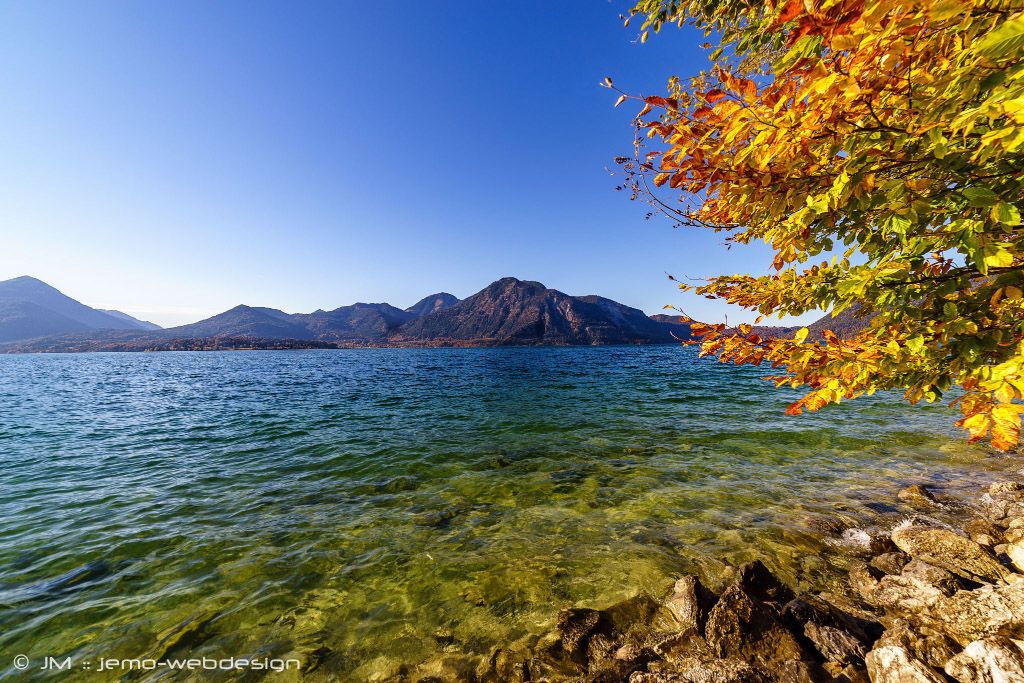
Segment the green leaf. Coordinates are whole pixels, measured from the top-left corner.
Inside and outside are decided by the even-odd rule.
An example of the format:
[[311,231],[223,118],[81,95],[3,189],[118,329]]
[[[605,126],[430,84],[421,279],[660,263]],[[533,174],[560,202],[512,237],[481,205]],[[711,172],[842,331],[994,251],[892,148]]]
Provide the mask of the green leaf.
[[991,190],[985,187],[977,186],[962,189],[962,194],[967,198],[969,206],[978,207],[993,206],[998,200],[998,196]]
[[934,21],[942,21],[957,15],[964,11],[964,4],[959,0],[939,0],[931,9],[929,13],[931,17]]
[[991,215],[994,220],[1005,225],[1014,226],[1019,226],[1021,223],[1021,215],[1017,207],[1006,202],[999,202],[992,209]]
[[978,42],[974,49],[977,53],[996,61],[1014,59],[1019,58],[1024,49],[1024,17],[1017,16],[1004,22]]

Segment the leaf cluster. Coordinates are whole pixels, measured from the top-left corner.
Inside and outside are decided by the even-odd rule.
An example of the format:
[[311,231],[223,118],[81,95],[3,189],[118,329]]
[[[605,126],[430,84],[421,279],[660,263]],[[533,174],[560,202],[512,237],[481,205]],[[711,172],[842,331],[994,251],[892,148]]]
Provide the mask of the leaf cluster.
[[808,390],[788,411],[795,414],[880,390],[902,389],[910,402],[939,400],[953,385],[964,389],[957,401],[972,441],[988,437],[997,449],[1018,445],[1024,379],[1024,100],[1024,7],[1019,0],[790,0],[777,4],[737,0],[641,0],[634,9],[646,32],[688,22],[720,37],[712,68],[686,81],[672,80],[667,96],[642,97],[635,157],[626,161],[634,196],[642,195],[680,224],[722,231],[729,244],[767,243],[774,252],[771,272],[766,275],[724,275],[682,288],[768,315],[797,315],[817,309],[838,313],[856,305],[872,324],[850,340],[827,334],[825,343],[808,343],[802,338],[765,339],[721,326],[698,326],[704,352],[735,363],[768,363],[779,370],[774,382]]

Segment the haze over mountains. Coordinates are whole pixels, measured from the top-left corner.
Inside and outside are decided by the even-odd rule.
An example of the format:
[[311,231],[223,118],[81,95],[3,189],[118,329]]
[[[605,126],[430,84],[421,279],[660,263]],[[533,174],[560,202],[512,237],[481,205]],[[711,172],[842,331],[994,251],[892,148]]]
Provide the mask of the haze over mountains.
[[386,303],[361,303],[308,313],[290,313],[270,308],[241,305],[196,323],[163,329],[118,312],[92,309],[40,281],[26,276],[0,283],[0,351],[28,351],[143,350],[193,348],[367,346],[464,346],[632,344],[669,343],[689,337],[689,324],[652,319],[639,310],[599,296],[571,296],[538,283],[509,277],[497,281],[463,301],[446,292],[432,294],[404,310]]

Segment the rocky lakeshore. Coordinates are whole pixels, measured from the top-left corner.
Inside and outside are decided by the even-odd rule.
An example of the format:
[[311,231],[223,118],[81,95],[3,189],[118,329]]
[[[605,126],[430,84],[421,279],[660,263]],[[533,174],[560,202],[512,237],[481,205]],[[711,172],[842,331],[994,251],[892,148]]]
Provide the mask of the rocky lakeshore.
[[[694,576],[679,577],[670,593],[660,599],[639,595],[603,609],[569,608],[560,611],[555,629],[493,650],[488,657],[468,657],[453,651],[431,661],[372,674],[370,680],[429,683],[472,682],[579,681],[589,683],[787,683],[791,682],[902,683],[1024,683],[1024,485],[1019,481],[996,481],[969,507],[954,502],[958,524],[953,525],[929,514],[946,504],[921,485],[901,490],[898,501],[920,511],[899,521],[891,528],[871,533],[836,522],[827,530],[838,538],[856,538],[864,553],[851,564],[846,591],[799,593],[775,577],[760,560],[733,569],[716,594]],[[437,633],[441,646],[451,634]]]

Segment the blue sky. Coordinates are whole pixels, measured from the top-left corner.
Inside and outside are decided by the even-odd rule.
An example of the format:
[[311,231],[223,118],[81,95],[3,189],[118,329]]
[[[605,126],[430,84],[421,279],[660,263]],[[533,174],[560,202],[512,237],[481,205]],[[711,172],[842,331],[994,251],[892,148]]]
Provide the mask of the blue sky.
[[[598,293],[653,313],[672,303],[703,319],[722,319],[723,305],[678,293],[664,275],[763,271],[770,258],[764,247],[726,251],[721,236],[644,219],[645,207],[614,191],[613,157],[630,151],[632,107],[613,108],[614,94],[597,85],[606,74],[631,92],[660,93],[668,76],[694,74],[707,65],[700,33],[672,29],[642,45],[617,19],[628,3],[578,0],[573,2],[267,3],[46,2],[0,3],[0,279],[33,274],[90,305],[119,309],[168,326],[198,319],[242,303],[304,312],[362,301],[386,301],[404,308],[428,293],[444,290],[464,298],[503,275],[537,280],[572,294]],[[730,310],[732,323],[751,318]]]

